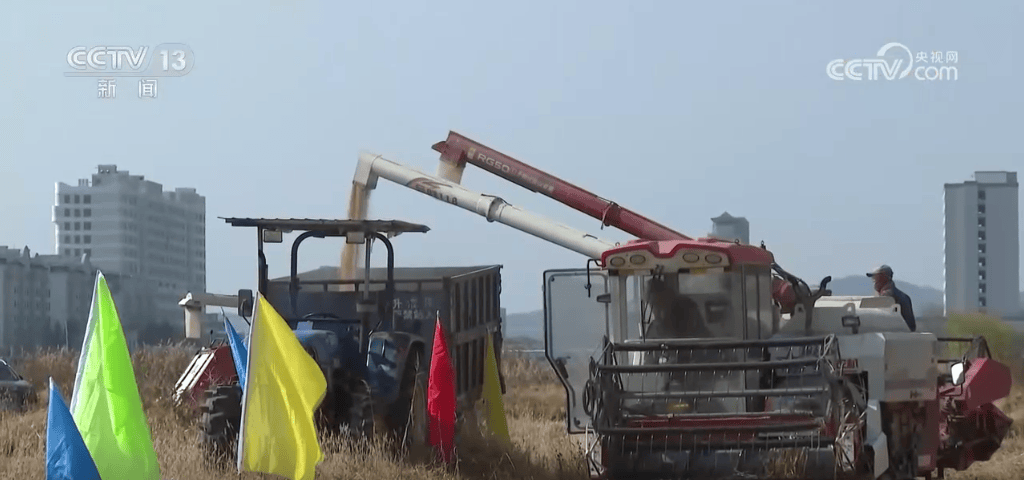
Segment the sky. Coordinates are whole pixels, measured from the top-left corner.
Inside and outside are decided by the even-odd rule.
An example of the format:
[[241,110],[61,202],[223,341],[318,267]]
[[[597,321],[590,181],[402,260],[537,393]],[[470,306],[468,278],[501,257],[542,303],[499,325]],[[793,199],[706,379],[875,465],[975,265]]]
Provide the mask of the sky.
[[[194,187],[207,198],[207,281],[210,292],[229,293],[256,285],[253,231],[227,226],[218,216],[344,218],[358,152],[366,150],[432,173],[439,157],[430,147],[453,130],[693,236],[704,236],[722,211],[749,219],[752,244],[764,240],[784,268],[810,281],[869,271],[882,262],[893,266],[898,280],[941,288],[943,279],[943,184],[969,180],[974,170],[1023,170],[1024,89],[1019,88],[1024,4],[1015,1],[769,2],[575,1],[469,2],[196,1],[154,2],[52,0],[44,2],[5,2],[0,13],[0,244],[52,254],[54,183],[89,178],[99,164],[111,164],[171,187]],[[383,180],[372,196],[370,217],[422,222],[433,230],[394,239],[399,266],[503,264],[503,305],[511,312],[541,309],[541,280],[544,269],[585,267],[583,256]],[[186,43],[196,55],[193,69],[184,77],[159,79],[157,99],[138,99],[132,78],[119,83],[115,99],[98,99],[96,78],[65,78],[67,51],[76,46]],[[825,67],[833,59],[871,58],[890,41],[916,51],[957,51],[956,81],[834,81]],[[561,204],[469,167],[462,184],[615,242],[631,238]],[[302,270],[339,262],[340,240],[305,246],[299,259]],[[274,275],[287,273],[284,247],[269,256]]]

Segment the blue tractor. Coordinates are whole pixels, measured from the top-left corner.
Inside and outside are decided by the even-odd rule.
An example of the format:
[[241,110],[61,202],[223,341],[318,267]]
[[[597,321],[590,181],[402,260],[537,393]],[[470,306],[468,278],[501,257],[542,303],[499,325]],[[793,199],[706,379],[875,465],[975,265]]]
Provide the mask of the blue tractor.
[[[327,393],[316,414],[319,429],[368,437],[374,430],[387,432],[404,445],[426,441],[426,382],[436,318],[443,319],[456,372],[460,410],[474,404],[481,394],[487,334],[492,336],[497,352],[501,346],[500,266],[421,268],[395,268],[394,249],[390,239],[402,233],[428,232],[427,226],[400,221],[227,218],[226,222],[235,227],[254,227],[257,231],[259,292],[291,326],[301,344],[321,368],[327,381]],[[201,439],[208,453],[232,457],[240,421],[242,388],[236,381],[208,388],[200,407]],[[343,237],[348,244],[364,244],[365,266],[356,278],[342,278],[338,267],[326,267],[299,275],[298,268],[299,245],[309,238]],[[283,243],[285,234],[298,232],[291,244],[290,276],[270,280],[264,246],[270,243]],[[254,297],[252,290],[239,290],[238,314],[247,320],[252,316]],[[373,242],[382,242],[387,252],[387,268],[369,268]]]

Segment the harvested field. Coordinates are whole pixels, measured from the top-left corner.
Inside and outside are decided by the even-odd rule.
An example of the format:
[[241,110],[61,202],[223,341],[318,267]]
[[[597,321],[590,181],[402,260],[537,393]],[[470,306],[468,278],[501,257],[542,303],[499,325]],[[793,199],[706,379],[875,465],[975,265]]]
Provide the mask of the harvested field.
[[[504,366],[508,389],[505,401],[513,447],[506,448],[477,439],[464,442],[460,448],[458,465],[450,468],[434,464],[418,463],[396,458],[382,445],[360,445],[336,439],[324,439],[325,460],[318,468],[318,479],[585,479],[587,475],[577,442],[566,436],[564,426],[564,392],[545,362],[505,357]],[[169,393],[179,375],[187,365],[194,351],[180,346],[165,346],[146,349],[132,355],[137,377],[164,479],[271,478],[249,473],[238,476],[230,465],[224,470],[205,467],[196,441],[197,429],[185,412],[172,404]],[[53,375],[66,399],[70,398],[76,359],[74,352],[57,351],[40,352],[17,363],[15,367],[38,387],[40,402],[25,414],[0,414],[0,479],[45,478],[46,377]],[[991,461],[974,465],[965,472],[949,472],[948,479],[1017,480],[1024,469],[1024,391],[1017,387],[1003,407],[1015,421],[1013,430],[1001,449]]]
[[[564,434],[564,395],[560,385],[544,364],[506,357],[504,368],[509,393],[505,397],[507,415],[513,446],[509,449],[477,438],[460,446],[458,464],[452,467],[396,459],[384,445],[361,445],[338,439],[322,439],[326,458],[318,468],[318,478],[331,479],[587,479],[578,444]],[[185,410],[175,407],[169,396],[175,382],[195,352],[180,346],[164,346],[133,353],[137,380],[154,439],[163,478],[196,480],[229,478],[258,479],[272,476],[248,473],[238,476],[231,466],[221,470],[204,467],[197,441],[198,429]],[[66,398],[70,400],[77,357],[75,352],[52,350],[40,352],[15,364],[15,368],[37,386],[40,400],[27,414],[0,413],[0,479],[45,478],[46,384],[51,374]]]

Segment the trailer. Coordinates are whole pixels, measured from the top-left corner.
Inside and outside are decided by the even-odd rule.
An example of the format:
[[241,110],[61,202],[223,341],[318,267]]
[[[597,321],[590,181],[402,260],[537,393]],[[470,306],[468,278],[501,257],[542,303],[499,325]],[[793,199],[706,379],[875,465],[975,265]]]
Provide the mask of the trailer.
[[[500,307],[501,280],[499,264],[461,267],[394,267],[394,295],[392,306],[396,331],[422,331],[427,350],[433,342],[433,324],[440,317],[451,353],[453,366],[456,371],[456,390],[460,410],[467,410],[481,397],[486,349],[486,335],[491,334],[500,366],[502,338]],[[368,288],[362,280],[342,280],[336,267],[323,267],[297,275],[301,293],[299,311],[313,311],[313,304],[334,286],[351,285],[357,294]],[[387,286],[387,268],[370,268],[369,273],[369,290],[374,297],[384,294]],[[269,281],[268,298],[287,294],[291,277],[279,277]],[[354,304],[336,306],[338,312],[354,315]],[[371,342],[370,351],[380,355],[383,342]],[[505,390],[504,377],[499,369],[503,394]],[[384,323],[380,328],[385,329],[391,325]],[[428,367],[430,358],[426,356],[425,362]]]

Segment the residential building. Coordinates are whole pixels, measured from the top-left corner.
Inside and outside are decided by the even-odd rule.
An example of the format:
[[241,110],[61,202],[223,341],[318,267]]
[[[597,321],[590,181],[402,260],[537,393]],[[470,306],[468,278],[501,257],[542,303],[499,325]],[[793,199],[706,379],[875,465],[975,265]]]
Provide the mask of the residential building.
[[711,236],[713,237],[731,241],[739,240],[742,244],[749,244],[749,222],[743,217],[733,217],[727,211],[721,215],[712,219],[713,225]]
[[971,181],[944,185],[944,310],[946,315],[957,312],[984,312],[1000,316],[1016,315],[1021,309],[1020,298],[1019,190],[1016,172],[998,171],[976,171]]
[[153,307],[144,320],[153,324],[181,325],[182,311],[177,302],[189,291],[206,291],[205,240],[205,199],[192,188],[181,188],[165,191],[162,185],[111,165],[100,165],[90,178],[79,180],[77,185],[56,183],[55,204],[52,219],[55,225],[56,254],[73,258],[88,253],[93,264],[106,272],[116,272],[144,280],[150,292]]
[[[80,349],[90,312],[97,270],[90,262],[87,253],[78,258],[56,255],[32,255],[27,247],[21,250],[0,246],[0,352],[12,347],[29,348],[41,346],[67,346]],[[149,307],[144,281],[127,276],[104,272],[105,277],[123,323],[127,340],[133,344],[139,337],[139,333],[146,335],[145,327],[131,320],[143,316]]]

